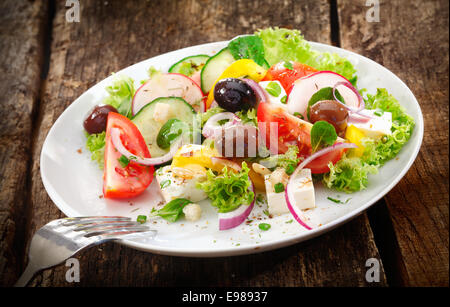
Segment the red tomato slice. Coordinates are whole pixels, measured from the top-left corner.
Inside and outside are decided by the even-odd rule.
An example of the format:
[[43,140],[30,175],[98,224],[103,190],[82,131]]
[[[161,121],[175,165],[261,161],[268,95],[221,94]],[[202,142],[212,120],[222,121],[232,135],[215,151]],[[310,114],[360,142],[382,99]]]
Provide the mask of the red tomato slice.
[[313,73],[319,71],[309,66],[301,63],[295,62],[290,62],[292,65],[292,69],[285,67],[285,62],[280,62],[280,63],[273,65],[268,71],[262,81],[270,81],[275,80],[279,81],[285,90],[288,95],[292,89],[293,84],[296,80]]
[[[260,103],[257,112],[257,118],[260,132],[262,137],[266,141],[266,145],[269,149],[271,146],[271,137],[275,132],[270,129],[274,128],[278,129],[278,153],[285,153],[287,150],[290,143],[296,143],[299,148],[299,156],[303,157],[307,157],[311,155],[310,133],[312,126],[312,124],[294,116],[288,113],[282,108],[269,103]],[[331,161],[334,164],[340,160],[344,151],[340,150],[336,150],[322,156],[309,163],[306,167],[311,169],[311,172],[316,174],[321,173],[325,173],[329,171],[328,163]],[[276,125],[271,127],[270,123],[276,123]]]
[[145,141],[137,127],[127,118],[117,113],[110,112],[108,115],[105,144],[103,187],[103,194],[105,198],[130,198],[139,195],[149,186],[153,179],[154,167],[140,165],[131,160],[125,168],[120,164],[119,159],[123,155],[117,151],[112,143],[110,130],[113,128],[119,128],[121,131],[121,139],[127,150],[136,155],[147,158],[151,157]]

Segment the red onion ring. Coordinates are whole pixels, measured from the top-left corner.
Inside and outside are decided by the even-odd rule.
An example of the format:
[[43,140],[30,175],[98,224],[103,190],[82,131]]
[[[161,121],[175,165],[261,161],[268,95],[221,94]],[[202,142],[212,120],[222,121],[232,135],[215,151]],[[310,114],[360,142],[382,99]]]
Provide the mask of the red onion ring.
[[301,210],[296,206],[295,201],[292,195],[291,187],[294,180],[298,173],[308,164],[312,161],[321,156],[335,150],[349,148],[357,148],[358,146],[352,143],[337,143],[332,146],[320,150],[309,157],[302,162],[298,166],[294,172],[290,177],[285,190],[285,197],[288,209],[294,217],[298,223],[309,230],[313,229],[303,220],[306,220]]
[[241,204],[238,208],[230,212],[224,213],[218,213],[219,223],[219,230],[227,230],[238,226],[243,223],[250,214],[254,206],[256,197],[253,184],[250,178],[250,185],[249,190],[253,192],[254,196],[253,200],[249,206]]
[[[335,84],[333,88],[333,95],[334,99],[340,103],[349,111],[353,113],[357,113],[359,115],[363,117],[372,118],[372,117],[368,115],[360,114],[361,111],[365,109],[365,105],[363,97],[360,94],[354,86],[349,82],[342,81]],[[356,109],[353,108],[348,106],[343,102],[338,99],[335,92],[337,87],[341,85],[345,86],[348,88],[353,91],[358,98],[359,102],[359,107]]]
[[171,145],[169,152],[164,155],[160,157],[152,158],[143,158],[133,154],[126,149],[122,142],[120,138],[120,129],[116,128],[111,128],[111,139],[114,146],[118,151],[120,153],[126,157],[130,160],[139,164],[148,166],[161,164],[171,160],[179,148],[182,144],[182,137],[177,141]]
[[[223,128],[228,127],[241,121],[240,120],[234,113],[228,112],[223,112],[214,115],[209,118],[205,124],[202,131],[202,134],[207,138],[214,136],[215,132],[215,131],[220,130]],[[217,123],[222,120],[229,120],[228,122],[221,126]]]
[[251,79],[243,78],[241,79],[244,81],[252,88],[259,99],[259,102],[265,102],[269,101],[269,99],[265,90],[255,81]]

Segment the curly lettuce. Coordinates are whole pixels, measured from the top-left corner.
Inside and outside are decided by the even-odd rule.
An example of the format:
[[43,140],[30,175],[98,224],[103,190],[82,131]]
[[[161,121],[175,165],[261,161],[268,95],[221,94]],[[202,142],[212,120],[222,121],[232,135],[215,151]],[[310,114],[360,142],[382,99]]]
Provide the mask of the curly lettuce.
[[106,91],[110,95],[104,98],[103,103],[111,105],[117,109],[119,113],[127,117],[131,117],[131,105],[132,99],[135,93],[134,83],[133,79],[125,75],[115,75],[112,84],[106,87]]
[[323,176],[323,181],[326,186],[337,190],[349,193],[359,191],[366,188],[368,183],[368,175],[377,173],[379,167],[383,166],[386,162],[394,158],[409,140],[412,134],[415,124],[413,118],[406,113],[405,110],[393,96],[388,93],[386,89],[378,89],[375,95],[368,94],[366,100],[366,109],[378,109],[383,111],[392,113],[393,124],[391,130],[391,134],[378,139],[365,138],[361,141],[364,147],[364,152],[361,158],[350,158],[345,156],[333,166],[330,162],[330,172]]
[[103,133],[88,135],[90,134],[86,133],[87,139],[86,143],[86,147],[91,153],[91,158],[92,160],[97,162],[99,166],[100,169],[103,169],[104,162],[104,158],[105,136],[105,132],[101,132]]
[[231,212],[241,205],[248,205],[253,201],[254,193],[248,190],[251,184],[248,176],[249,170],[246,163],[243,161],[241,172],[236,173],[224,167],[221,173],[216,175],[210,168],[207,172],[207,177],[205,181],[199,182],[196,185],[197,188],[204,190],[207,195],[211,200],[212,206],[217,207],[219,213]]
[[282,61],[296,61],[310,66],[318,70],[329,70],[341,74],[354,84],[357,82],[356,70],[350,61],[334,53],[322,52],[312,50],[310,45],[304,38],[299,30],[292,30],[277,27],[273,28],[269,28],[257,31],[255,34],[262,39],[264,45],[265,57],[269,64],[273,65]]

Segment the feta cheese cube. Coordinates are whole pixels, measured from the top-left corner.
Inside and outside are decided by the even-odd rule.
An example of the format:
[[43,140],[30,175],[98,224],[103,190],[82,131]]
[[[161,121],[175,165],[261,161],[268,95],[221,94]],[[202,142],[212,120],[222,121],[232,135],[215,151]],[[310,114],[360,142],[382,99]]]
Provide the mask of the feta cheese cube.
[[382,136],[391,134],[392,120],[392,113],[388,112],[382,112],[375,110],[364,110],[359,113],[366,115],[370,115],[372,118],[368,121],[364,123],[355,122],[351,124],[362,131],[367,137],[373,138],[377,139],[382,137]]
[[172,167],[173,166],[165,166],[156,171],[156,178],[161,190],[162,195],[165,201],[168,202],[177,198],[185,198],[190,200],[196,202],[206,199],[207,197],[206,193],[202,190],[196,187],[196,183],[206,177],[205,173],[198,172],[188,169]]
[[[267,93],[268,99],[269,97],[269,102],[272,103],[279,105],[284,108],[287,108],[287,103],[286,105],[287,99],[287,95],[284,89],[279,81],[262,81],[258,83]],[[270,90],[270,88],[268,92],[267,87],[268,87],[270,83],[274,83],[278,85],[281,90],[280,94],[276,96],[274,96],[275,92]]]
[[163,103],[159,103],[158,101],[155,106],[153,117],[154,120],[162,124],[166,123],[169,118],[170,120],[171,112],[171,108],[169,104]]
[[[315,199],[314,188],[310,169],[302,169],[299,173],[293,180],[292,185],[294,202],[300,210],[315,208]],[[271,175],[265,175],[265,183],[268,206],[268,210],[270,214],[277,215],[287,213],[289,212],[286,201],[284,192],[278,193],[275,192],[274,187],[275,183],[271,179]],[[285,185],[285,182],[280,181]]]

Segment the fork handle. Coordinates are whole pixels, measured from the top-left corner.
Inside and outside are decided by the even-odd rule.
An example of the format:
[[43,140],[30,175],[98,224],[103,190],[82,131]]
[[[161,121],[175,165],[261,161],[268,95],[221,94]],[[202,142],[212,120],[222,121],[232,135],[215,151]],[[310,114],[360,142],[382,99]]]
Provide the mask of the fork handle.
[[21,276],[14,286],[17,287],[25,287],[34,276],[39,270],[39,269],[34,266],[29,260],[29,262],[25,270],[22,274]]

